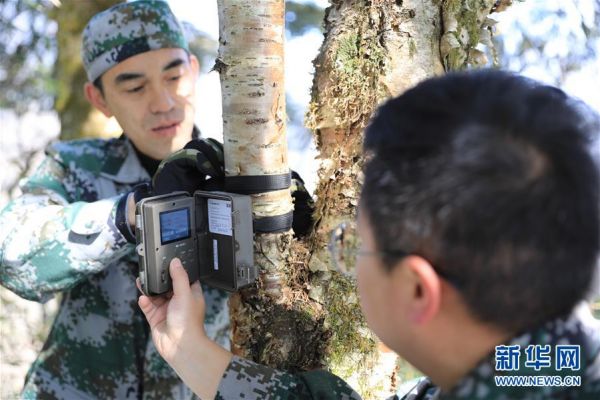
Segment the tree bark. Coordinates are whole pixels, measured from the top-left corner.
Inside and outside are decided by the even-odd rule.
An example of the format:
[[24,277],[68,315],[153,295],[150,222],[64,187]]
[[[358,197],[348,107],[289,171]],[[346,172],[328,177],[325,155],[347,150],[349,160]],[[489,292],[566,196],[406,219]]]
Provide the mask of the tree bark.
[[474,63],[475,56],[481,56],[474,48],[479,43],[479,32],[486,27],[486,17],[491,11],[494,1],[449,0],[445,1],[428,0],[382,1],[355,0],[349,1],[336,0],[327,10],[325,20],[325,40],[315,61],[315,76],[312,92],[312,99],[307,116],[307,125],[314,131],[321,162],[318,173],[319,181],[316,191],[317,203],[315,231],[309,243],[310,297],[325,306],[324,323],[329,328],[330,340],[323,357],[328,368],[348,381],[366,398],[382,398],[393,392],[398,379],[396,375],[398,362],[394,354],[377,340],[367,327],[359,309],[354,286],[336,273],[332,273],[326,246],[330,231],[343,220],[354,219],[362,181],[362,132],[376,108],[385,99],[398,95],[422,80],[452,69],[462,69]]
[[[287,157],[285,98],[283,79],[284,0],[219,0],[220,44],[218,58],[215,67],[220,73],[223,102],[223,119],[225,170],[227,176],[283,174],[289,172]],[[289,344],[293,343],[297,333],[290,329],[287,313],[274,310],[286,310],[292,302],[287,280],[291,270],[289,262],[292,232],[277,234],[255,234],[255,263],[260,267],[260,277],[257,287],[241,291],[233,296],[230,302],[232,325],[232,349],[235,353],[270,365],[283,366],[282,362],[288,359]],[[255,218],[285,214],[293,209],[289,189],[253,195],[253,213]]]
[[55,101],[55,109],[59,115],[61,126],[60,140],[64,140],[88,137],[108,137],[118,135],[121,131],[114,119],[109,125],[109,119],[89,104],[83,95],[83,86],[87,81],[87,77],[83,68],[80,52],[81,44],[81,35],[85,26],[93,15],[108,8],[122,1],[118,0],[98,0],[88,1],[66,0],[50,11],[49,17],[58,23],[57,40],[58,55],[54,75],[57,87],[57,93]]
[[365,398],[385,398],[396,390],[397,357],[377,340],[367,326],[360,312],[354,284],[332,271],[326,247],[330,231],[342,221],[354,218],[361,186],[362,152],[362,132],[377,105],[387,98],[398,94],[425,78],[443,73],[439,44],[442,30],[440,5],[432,1],[376,2],[358,1],[335,1],[327,11],[325,19],[325,39],[320,52],[314,63],[315,71],[311,102],[306,124],[314,131],[321,162],[318,174],[316,228],[311,239],[308,264],[312,273],[310,297],[325,305],[326,310],[324,322],[331,332],[330,342],[324,357],[329,368],[349,382]]
[[[317,191],[316,228],[309,239],[298,243],[289,233],[278,235],[255,235],[255,261],[262,268],[258,286],[235,294],[230,303],[233,330],[232,347],[237,354],[274,367],[295,370],[326,368],[344,378],[365,398],[382,398],[394,393],[397,381],[397,357],[377,340],[363,319],[353,281],[332,270],[326,246],[330,230],[343,220],[354,218],[361,185],[362,151],[362,132],[377,105],[387,98],[397,95],[426,78],[471,65],[479,30],[485,27],[485,17],[492,8],[494,0],[398,0],[332,0],[325,17],[325,40],[315,62],[315,76],[306,124],[314,131],[321,158]],[[221,45],[217,64],[222,80],[226,171],[228,175],[281,173],[287,169],[284,132],[285,123],[282,86],[283,1],[220,0]],[[255,215],[276,215],[290,210],[289,192],[255,196]]]

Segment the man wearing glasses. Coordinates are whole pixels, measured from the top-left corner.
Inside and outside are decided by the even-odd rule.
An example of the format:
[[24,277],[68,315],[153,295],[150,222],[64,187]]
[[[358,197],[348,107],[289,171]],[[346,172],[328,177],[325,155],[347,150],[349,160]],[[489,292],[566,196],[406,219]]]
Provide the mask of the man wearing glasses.
[[[600,251],[600,175],[589,148],[599,131],[598,121],[561,91],[503,72],[485,71],[451,75],[428,80],[381,106],[365,133],[365,179],[356,223],[345,223],[333,232],[330,247],[335,265],[341,272],[355,272],[362,308],[370,327],[385,344],[427,375],[404,399],[585,399],[600,398],[600,326],[584,303]],[[157,349],[201,398],[235,398],[261,396],[267,398],[360,398],[342,379],[321,370],[292,375],[236,357],[209,340],[203,331],[204,301],[199,283],[189,286],[185,271],[176,258],[169,269],[174,281],[174,296],[170,299],[140,297],[139,304],[149,322]]]

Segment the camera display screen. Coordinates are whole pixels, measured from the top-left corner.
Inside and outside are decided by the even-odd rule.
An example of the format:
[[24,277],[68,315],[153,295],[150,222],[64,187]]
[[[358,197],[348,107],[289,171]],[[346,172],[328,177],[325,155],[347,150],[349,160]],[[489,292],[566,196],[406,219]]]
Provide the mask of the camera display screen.
[[159,213],[160,223],[161,244],[165,244],[180,240],[185,239],[190,237],[190,215],[188,207],[180,209],[169,211]]

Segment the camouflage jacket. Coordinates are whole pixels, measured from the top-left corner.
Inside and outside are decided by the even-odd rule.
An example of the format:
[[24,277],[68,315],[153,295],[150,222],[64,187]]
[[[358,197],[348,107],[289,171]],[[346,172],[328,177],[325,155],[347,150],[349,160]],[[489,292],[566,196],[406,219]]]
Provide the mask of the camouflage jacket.
[[[509,400],[518,399],[536,400],[557,399],[600,399],[600,321],[594,319],[587,305],[581,305],[568,317],[551,321],[538,328],[515,338],[505,345],[520,348],[516,351],[520,355],[512,371],[498,370],[506,367],[497,363],[504,359],[497,349],[484,359],[449,392],[443,392],[427,378],[421,378],[416,384],[408,385],[409,390],[389,397],[395,400],[438,400],[471,399]],[[220,382],[217,398],[222,399],[254,398],[269,399],[340,399],[357,400],[361,397],[340,378],[325,371],[313,371],[296,374],[279,371],[234,356]],[[529,386],[501,386],[499,379],[516,378],[522,376],[540,378],[539,386],[535,386],[530,382]],[[562,358],[558,356],[558,348],[567,350],[568,346],[579,347],[579,356],[575,358],[572,353],[564,353]],[[541,352],[530,351],[527,355],[529,345],[540,345]],[[574,360],[580,361],[575,367]]]
[[[43,302],[62,292],[61,305],[44,347],[28,373],[22,395],[26,398],[91,399],[169,399],[192,398],[191,391],[181,383],[172,369],[161,358],[148,336],[147,324],[137,304],[138,292],[135,286],[138,269],[132,247],[115,226],[116,206],[120,197],[138,183],[150,178],[140,163],[130,142],[125,137],[111,140],[84,140],[58,143],[47,148],[47,156],[36,172],[21,183],[23,195],[8,204],[0,214],[0,283],[25,299]],[[226,293],[205,286],[207,302],[206,331],[221,344],[228,346],[228,315]]]

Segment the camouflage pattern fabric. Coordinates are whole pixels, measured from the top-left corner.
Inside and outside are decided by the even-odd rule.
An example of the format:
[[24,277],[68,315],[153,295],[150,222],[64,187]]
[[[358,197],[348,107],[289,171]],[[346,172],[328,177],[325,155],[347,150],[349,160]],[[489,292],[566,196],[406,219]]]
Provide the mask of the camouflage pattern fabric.
[[[537,372],[534,367],[526,366],[526,354],[521,354],[518,371],[496,371],[495,350],[487,357],[449,392],[444,393],[427,378],[422,378],[406,393],[394,395],[389,399],[398,400],[439,400],[472,399],[507,400],[521,399],[534,400],[557,399],[600,399],[600,321],[594,319],[587,305],[583,304],[575,309],[570,316],[551,321],[538,328],[515,338],[505,345],[519,345],[523,353],[528,345],[550,345],[552,349],[559,345],[580,345],[580,369],[575,371],[567,370],[541,369]],[[315,371],[297,374],[293,374],[280,371],[242,359],[234,357],[224,374],[220,384],[217,398],[224,399],[250,398],[273,399],[359,399],[358,394],[337,376],[324,371]],[[498,387],[494,377],[501,375],[558,375],[563,377],[568,375],[581,377],[581,386],[546,386]]]
[[[61,305],[50,333],[42,350],[27,376],[22,397],[30,399],[181,399],[194,398],[192,394],[160,356],[149,337],[147,324],[137,304],[138,293],[135,282],[139,269],[133,245],[128,243],[114,224],[116,206],[120,197],[138,183],[151,179],[141,165],[129,140],[124,138],[108,140],[86,140],[57,143],[48,149],[46,158],[34,174],[21,183],[23,195],[8,204],[0,214],[0,283],[23,298],[43,302],[57,293],[63,293]],[[226,292],[203,286],[207,302],[206,327],[208,334],[223,346],[229,347],[229,321]]]
[[360,396],[340,378],[326,371],[314,371],[301,373],[296,375],[273,369],[236,356],[234,356],[224,374],[219,386],[216,400],[240,399],[244,398],[253,399],[286,399],[290,400],[313,399],[360,400]]
[[84,30],[81,54],[89,81],[92,82],[113,66],[128,58],[147,51],[165,48],[182,48],[188,51],[188,44],[184,37],[182,28],[166,2],[158,0],[140,0],[136,1],[120,3],[92,17]]

